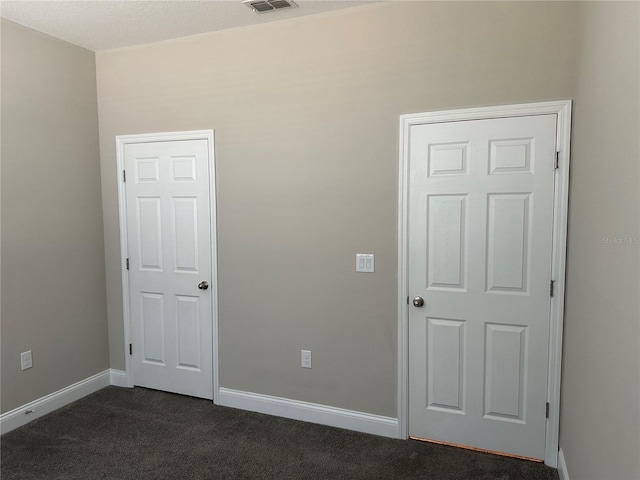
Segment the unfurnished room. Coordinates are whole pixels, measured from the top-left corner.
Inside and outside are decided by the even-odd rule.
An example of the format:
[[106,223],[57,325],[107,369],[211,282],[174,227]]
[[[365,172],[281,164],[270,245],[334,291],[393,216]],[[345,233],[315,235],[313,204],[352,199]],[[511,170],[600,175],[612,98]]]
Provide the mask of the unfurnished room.
[[1,479],[494,480],[640,480],[640,1],[443,1],[401,0],[41,1],[1,0],[0,5],[0,363]]

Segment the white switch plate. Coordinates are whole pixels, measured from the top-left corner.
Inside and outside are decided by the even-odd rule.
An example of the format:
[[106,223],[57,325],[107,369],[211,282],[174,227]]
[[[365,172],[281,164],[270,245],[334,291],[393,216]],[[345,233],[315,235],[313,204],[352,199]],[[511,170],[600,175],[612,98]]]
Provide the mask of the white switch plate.
[[301,350],[301,367],[306,368],[311,368],[311,351],[309,350]]
[[31,368],[32,368],[33,364],[32,357],[32,352],[30,349],[29,351],[23,352],[21,354],[21,370],[25,370]]
[[374,254],[356,254],[356,272],[361,272],[370,273],[374,272]]

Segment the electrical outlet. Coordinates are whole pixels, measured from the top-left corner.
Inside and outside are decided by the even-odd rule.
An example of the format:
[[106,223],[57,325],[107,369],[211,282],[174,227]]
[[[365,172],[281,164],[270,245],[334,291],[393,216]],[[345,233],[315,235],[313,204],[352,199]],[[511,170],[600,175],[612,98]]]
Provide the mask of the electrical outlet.
[[33,367],[32,352],[30,349],[29,351],[23,352],[21,354],[21,370],[25,370]]
[[301,367],[306,368],[312,368],[311,361],[311,351],[309,350],[301,350]]

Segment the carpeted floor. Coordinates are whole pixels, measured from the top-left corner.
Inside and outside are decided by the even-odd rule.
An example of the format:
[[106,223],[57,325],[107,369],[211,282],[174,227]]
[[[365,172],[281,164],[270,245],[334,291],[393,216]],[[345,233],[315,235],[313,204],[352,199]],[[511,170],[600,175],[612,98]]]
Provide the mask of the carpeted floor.
[[2,480],[35,479],[89,480],[93,479],[156,480],[166,479],[329,480],[337,479],[366,480],[420,479],[425,480],[558,480],[557,471],[541,464],[408,440],[397,440],[217,406],[208,401],[140,388],[131,389],[108,387],[4,435],[0,438]]

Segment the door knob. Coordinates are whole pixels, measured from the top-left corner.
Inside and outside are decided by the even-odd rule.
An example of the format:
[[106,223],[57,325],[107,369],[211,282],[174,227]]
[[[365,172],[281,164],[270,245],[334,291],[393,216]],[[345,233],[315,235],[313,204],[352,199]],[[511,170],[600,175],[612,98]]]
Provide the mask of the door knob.
[[416,307],[422,307],[424,304],[424,300],[422,297],[418,296],[417,296],[413,298],[413,305]]
[[204,290],[208,289],[209,286],[207,281],[203,281],[199,283],[198,286],[199,289]]

